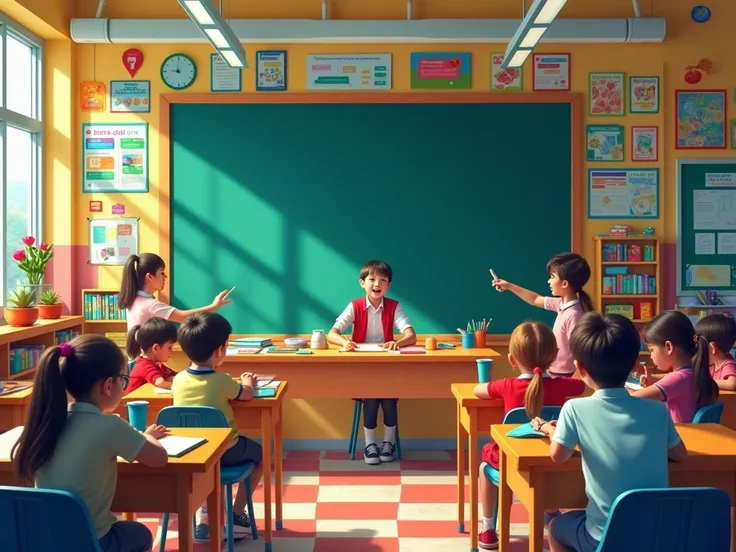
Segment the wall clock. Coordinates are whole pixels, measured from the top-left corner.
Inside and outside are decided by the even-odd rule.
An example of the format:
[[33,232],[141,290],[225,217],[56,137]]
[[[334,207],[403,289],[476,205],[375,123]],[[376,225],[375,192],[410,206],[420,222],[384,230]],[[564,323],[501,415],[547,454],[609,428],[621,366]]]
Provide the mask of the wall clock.
[[162,63],[160,72],[163,82],[172,89],[177,90],[183,90],[192,85],[196,78],[197,73],[196,64],[190,56],[182,53],[176,53],[167,57]]

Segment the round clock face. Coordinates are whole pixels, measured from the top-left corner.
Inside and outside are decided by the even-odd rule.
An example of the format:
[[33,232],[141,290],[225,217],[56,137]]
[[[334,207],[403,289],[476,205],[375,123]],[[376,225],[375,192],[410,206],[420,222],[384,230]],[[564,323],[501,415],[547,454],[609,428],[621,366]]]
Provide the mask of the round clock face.
[[165,84],[171,88],[177,90],[182,90],[187,88],[192,85],[196,78],[197,71],[194,61],[188,56],[184,54],[173,54],[166,58],[161,65],[161,77]]

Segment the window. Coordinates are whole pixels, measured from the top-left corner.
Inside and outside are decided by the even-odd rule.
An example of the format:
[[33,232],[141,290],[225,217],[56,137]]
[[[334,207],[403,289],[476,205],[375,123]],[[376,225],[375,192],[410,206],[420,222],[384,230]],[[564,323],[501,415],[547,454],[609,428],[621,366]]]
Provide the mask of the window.
[[13,257],[13,253],[24,246],[20,239],[29,234],[43,239],[41,224],[41,164],[42,138],[41,99],[42,41],[12,21],[0,15],[0,121],[0,210],[3,222],[0,237],[0,306],[5,303],[8,290],[14,289],[19,282],[26,283],[26,278]]

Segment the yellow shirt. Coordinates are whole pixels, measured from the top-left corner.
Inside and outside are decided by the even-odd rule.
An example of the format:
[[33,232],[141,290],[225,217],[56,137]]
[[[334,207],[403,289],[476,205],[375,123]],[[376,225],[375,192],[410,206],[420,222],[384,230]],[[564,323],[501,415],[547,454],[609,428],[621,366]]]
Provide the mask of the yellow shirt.
[[234,380],[227,373],[221,373],[206,367],[193,366],[177,374],[172,383],[173,404],[183,406],[208,406],[217,408],[222,411],[229,425],[232,429],[233,441],[230,446],[234,446],[237,440],[239,432],[232,408],[229,401],[239,398],[242,392],[242,385]]
[[121,457],[132,463],[146,442],[146,437],[117,416],[105,415],[95,406],[89,403],[75,402],[69,405],[66,423],[52,458],[36,474],[35,486],[70,492],[78,496],[87,506],[98,539],[105,536],[117,519],[110,511],[117,484],[117,457]]

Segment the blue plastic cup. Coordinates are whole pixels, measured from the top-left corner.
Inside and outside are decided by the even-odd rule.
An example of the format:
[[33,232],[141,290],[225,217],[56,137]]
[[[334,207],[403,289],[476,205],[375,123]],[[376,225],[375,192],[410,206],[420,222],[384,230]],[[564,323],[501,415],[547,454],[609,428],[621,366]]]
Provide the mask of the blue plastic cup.
[[461,343],[463,348],[476,348],[476,340],[474,332],[467,332],[462,334]]
[[477,359],[478,379],[478,383],[490,383],[491,377],[492,359]]
[[129,420],[130,425],[140,432],[144,431],[147,427],[147,416],[149,401],[132,401],[127,403]]

